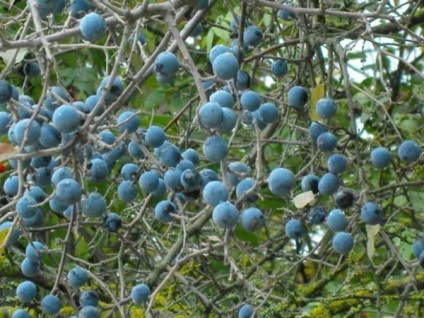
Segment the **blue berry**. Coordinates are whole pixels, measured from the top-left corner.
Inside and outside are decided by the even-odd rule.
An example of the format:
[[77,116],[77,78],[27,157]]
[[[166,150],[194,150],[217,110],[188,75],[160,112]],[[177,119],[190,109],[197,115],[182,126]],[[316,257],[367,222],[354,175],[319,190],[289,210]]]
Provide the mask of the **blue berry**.
[[239,69],[239,64],[235,56],[231,53],[222,53],[215,58],[212,64],[213,71],[214,73],[219,79],[224,80],[230,80],[236,77],[237,73]]
[[19,299],[20,301],[24,302],[28,302],[32,300],[36,297],[37,290],[36,286],[33,282],[29,281],[22,281],[17,287],[16,291],[16,295]]
[[212,162],[218,162],[225,159],[227,155],[228,151],[228,147],[226,142],[225,141],[225,140],[218,136],[211,136],[206,139],[206,140],[202,147],[203,153],[207,160],[211,161]]
[[28,244],[25,251],[25,255],[30,261],[35,262],[40,260],[41,253],[39,253],[45,250],[45,249],[44,245],[41,242],[37,241],[33,241],[32,243],[28,243]]
[[53,126],[49,124],[45,123],[41,125],[40,131],[39,142],[44,148],[48,149],[58,147],[61,142],[62,137],[60,132]]
[[63,104],[62,100],[67,102],[69,101],[69,97],[66,90],[63,88],[59,86],[54,86],[50,87],[43,102],[43,104],[47,109],[51,111],[55,111],[59,106]]
[[336,148],[337,144],[337,140],[335,136],[331,133],[327,132],[323,132],[318,136],[316,144],[317,144],[317,148],[322,151],[329,152],[333,151]]
[[177,72],[179,67],[179,63],[178,59],[174,53],[170,52],[162,52],[156,57],[153,68],[155,73],[159,74],[162,77],[167,78],[171,78],[175,76]]
[[235,126],[237,121],[236,115],[232,109],[228,108],[222,108],[223,116],[222,122],[218,128],[218,131],[222,133],[229,132],[231,132]]
[[333,100],[329,98],[323,98],[319,100],[318,100],[315,105],[315,111],[318,116],[324,119],[326,119],[330,118],[334,116],[337,110],[337,106],[334,100]]
[[117,120],[118,128],[121,132],[127,131],[127,133],[132,133],[136,132],[139,127],[139,121],[138,117],[134,112],[130,111],[125,111],[119,115]]
[[36,77],[40,75],[40,68],[39,64],[35,61],[31,61],[26,63],[23,65],[23,71],[24,75],[30,78]]
[[240,223],[244,230],[252,232],[259,230],[265,224],[265,220],[263,215],[261,211],[258,209],[253,207],[245,210],[240,214]]
[[166,193],[166,186],[164,180],[161,178],[159,178],[159,182],[157,188],[150,194],[155,197],[159,197]]
[[285,231],[287,236],[292,239],[300,239],[302,236],[304,232],[304,229],[302,224],[300,220],[293,219],[289,221],[288,221],[285,226]]
[[51,182],[55,187],[61,181],[68,178],[73,178],[72,172],[70,168],[66,167],[60,167],[54,171],[51,177]]
[[[233,35],[233,36],[238,37],[238,33],[241,26],[240,25],[240,17],[238,16],[233,16],[232,20],[230,22],[230,29]],[[245,29],[246,28],[250,25],[249,24],[248,21],[245,19],[243,24]]]
[[[35,121],[30,119],[22,119],[15,124],[14,129],[14,136],[15,140],[18,145],[26,145],[24,146],[32,145],[36,145],[41,133],[39,124]],[[26,136],[25,134],[26,131]]]
[[348,224],[348,222],[343,212],[344,211],[342,211],[338,209],[333,209],[335,210],[330,211],[326,219],[327,226],[333,231],[335,232],[344,231]]
[[176,167],[179,162],[180,162],[181,158],[181,152],[179,148],[171,143],[170,143],[166,141],[160,146],[161,147],[155,148],[155,153],[159,159],[160,162],[164,165],[168,167]]
[[43,217],[43,211],[39,208],[38,208],[34,216],[30,218],[26,218],[22,220],[24,222],[22,222],[25,227],[37,227],[42,225]]
[[279,78],[283,77],[287,72],[288,70],[287,62],[283,60],[277,60],[272,63],[270,68],[273,75]]
[[[295,14],[292,12],[286,10],[280,9],[279,11],[278,9],[277,16],[280,18],[285,21],[290,21],[294,19],[295,18]],[[291,7],[291,5],[286,5],[289,6]]]
[[399,146],[398,151],[398,155],[401,160],[409,164],[411,164],[419,159],[421,153],[421,149],[420,148],[415,141],[410,140],[406,140],[408,141],[405,141]]
[[46,295],[41,301],[41,309],[44,314],[49,315],[53,315],[57,314],[60,310],[61,306],[61,303],[57,296],[51,295]]
[[302,111],[308,101],[308,94],[306,90],[306,89],[301,86],[293,86],[288,92],[288,104],[289,106],[294,108],[297,110]]
[[100,318],[101,316],[99,311],[96,307],[92,306],[88,305],[90,306],[85,306],[82,308],[81,309],[79,313],[78,318]]
[[249,88],[251,84],[251,79],[250,75],[246,72],[242,70],[238,70],[236,78],[235,77],[236,82],[236,86],[238,90],[245,90]]
[[61,203],[64,204],[68,205],[76,203],[80,201],[82,194],[82,192],[81,187],[79,183],[73,179],[69,178],[61,180],[56,186],[56,189],[54,194],[54,198]]
[[97,134],[97,135],[103,142],[109,145],[113,145],[116,139],[114,134],[109,130],[104,130]]
[[30,260],[27,258],[26,258],[22,261],[21,266],[21,271],[23,274],[24,275],[28,277],[34,277],[38,275],[40,268],[40,263],[37,261],[34,262]]
[[176,169],[180,170],[182,172],[188,169],[195,169],[195,165],[189,160],[183,159],[177,164]]
[[327,167],[329,172],[335,174],[339,174],[345,171],[345,170],[347,166],[347,160],[345,156],[340,154],[333,154],[328,158],[327,163]]
[[17,176],[9,176],[4,182],[3,186],[3,190],[6,195],[10,197],[13,197],[18,194],[19,188],[19,177]]
[[11,84],[5,80],[0,80],[0,103],[4,103],[11,99],[13,94],[13,89]]
[[202,194],[203,200],[208,204],[213,207],[216,207],[219,203],[224,202],[228,200],[229,192],[227,188],[222,182],[218,181],[210,181],[204,186]]
[[228,92],[224,90],[217,90],[217,91],[211,94],[209,98],[209,101],[212,102],[217,103],[222,107],[229,108],[233,108],[235,102],[233,96]]
[[317,206],[316,207],[312,207],[308,212],[308,220],[311,224],[316,225],[323,223],[326,217],[326,213],[323,207]]
[[[109,89],[107,92],[104,100],[107,105],[111,104],[118,99],[119,96],[123,93],[124,87],[123,83],[120,77],[114,77],[112,81],[111,81],[110,76],[105,76],[100,83],[97,89],[96,94],[97,97],[100,97],[106,89],[106,87],[109,81],[111,82]],[[99,99],[88,100],[88,98],[86,102],[88,105],[88,107],[94,109],[95,103],[96,105]],[[96,115],[100,115],[103,107],[101,107],[96,113]]]
[[80,18],[90,11],[94,10],[95,8],[94,6],[84,0],[72,0],[70,4],[69,9],[71,16],[75,18]]
[[199,173],[192,169],[187,169],[182,172],[181,177],[181,183],[184,188],[185,191],[193,191],[199,188],[201,180],[200,175]]
[[301,185],[302,192],[313,191],[314,194],[318,193],[318,184],[320,179],[315,175],[311,174],[308,174],[302,178]]
[[128,203],[134,201],[137,195],[137,188],[133,182],[134,181],[127,180],[123,180],[119,185],[117,190],[118,198],[123,201]]
[[88,176],[88,180],[89,180],[96,183],[103,181],[109,174],[109,168],[105,160],[96,158],[93,159],[89,161],[88,167],[89,171]]
[[69,205],[61,203],[53,198],[49,200],[49,206],[51,210],[57,213],[63,213],[69,206]]
[[129,155],[133,158],[136,159],[142,159],[144,158],[144,154],[142,148],[133,140],[131,140],[128,144],[127,150]]
[[390,163],[391,158],[390,151],[383,147],[377,147],[371,151],[370,157],[372,165],[376,168],[379,169],[383,169],[389,165]]
[[33,205],[37,204],[36,200],[33,197],[29,196],[22,196],[22,197],[18,199],[17,203],[15,208],[19,217],[24,218],[29,218],[33,217],[36,213],[38,208]]
[[141,189],[143,193],[148,194],[154,191],[157,187],[159,183],[159,177],[157,173],[153,171],[146,171],[140,175],[140,177],[138,181]]
[[155,215],[155,219],[161,222],[162,223],[169,223],[173,221],[174,219],[172,215],[169,214],[177,214],[177,209],[176,205],[172,202],[168,200],[163,200],[158,203],[155,208],[154,213]]
[[318,190],[320,194],[325,195],[331,195],[335,193],[339,187],[340,183],[340,180],[337,175],[336,175],[332,173],[325,173],[321,178],[318,184]]
[[144,137],[144,141],[146,145],[152,147],[156,148],[161,146],[164,142],[166,137],[165,134],[164,130],[160,127],[156,126],[150,126],[147,130]]
[[210,51],[208,56],[210,63],[213,63],[215,59],[215,58],[224,53],[230,53],[230,48],[224,45],[217,45],[213,47],[212,47]]
[[148,300],[149,295],[150,297],[151,292],[149,287],[145,284],[138,284],[133,287],[131,291],[131,296],[130,294],[132,301],[136,304],[140,304]]
[[103,17],[95,12],[91,12],[83,17],[80,22],[79,28],[82,35],[85,40],[91,41],[95,41],[99,39],[105,35],[106,31],[106,23]]
[[424,239],[420,238],[415,241],[414,242],[412,246],[412,250],[416,258],[419,258],[421,253],[424,251]]
[[69,283],[72,287],[77,288],[82,286],[86,283],[87,279],[87,273],[83,268],[79,267],[74,267],[68,272],[67,277]]
[[251,305],[247,304],[245,304],[241,306],[238,312],[238,318],[251,318],[254,314],[254,309]]
[[[87,97],[84,104],[85,104],[84,112],[87,113],[88,113],[92,112],[95,108],[100,98],[100,94],[99,95],[95,94],[96,95],[91,95]],[[104,108],[104,102],[96,109],[95,114],[96,116],[100,115],[103,112]],[[107,93],[107,96],[111,94],[110,91],[108,95]],[[113,98],[113,94],[112,96],[108,96]],[[104,99],[107,100],[108,100],[108,98]],[[100,89],[99,92],[100,93]]]
[[120,218],[116,213],[110,212],[104,217],[103,224],[107,231],[112,232],[117,232],[121,226],[122,223]]
[[202,189],[204,189],[207,184],[212,181],[218,181],[218,176],[215,171],[214,171],[210,169],[207,168],[203,169],[199,172],[201,180],[200,187]]
[[53,114],[52,121],[53,125],[57,130],[63,134],[68,134],[76,132],[80,126],[80,119],[78,111],[73,107],[69,105],[62,105],[55,110]]
[[261,31],[258,27],[251,25],[253,26],[248,26],[244,31],[244,39],[246,43],[250,46],[255,47],[259,45],[262,41],[263,37],[263,35]]
[[52,177],[51,171],[49,168],[45,167],[42,167],[35,170],[34,178],[35,184],[36,185],[42,188],[46,188],[46,187],[50,186],[51,182],[51,175]]
[[239,200],[243,198],[243,201],[251,203],[255,202],[258,198],[257,194],[256,193],[256,189],[251,193],[247,195],[244,194],[249,191],[250,192],[256,182],[253,178],[245,178],[238,183],[236,187],[236,196]]
[[11,125],[12,121],[10,118],[8,113],[3,111],[1,112],[0,113],[0,135],[2,135],[7,134],[8,128]]
[[223,118],[223,113],[222,108],[219,103],[212,102],[208,102],[200,107],[198,112],[200,125],[205,128],[217,128],[221,125]]
[[352,250],[354,243],[353,237],[350,233],[342,232],[337,232],[333,238],[332,243],[333,248],[337,253],[342,254],[347,254]]
[[18,309],[14,311],[11,317],[12,318],[30,318],[30,316],[25,310],[21,309]]
[[183,159],[188,160],[189,160],[195,165],[197,165],[198,164],[200,160],[199,155],[194,149],[190,148],[188,148],[181,154]]
[[123,166],[122,167],[120,172],[121,176],[124,180],[131,180],[129,181],[135,180],[139,178],[139,169],[137,165],[130,163],[128,163]]
[[79,300],[81,307],[91,306],[96,307],[98,306],[99,300],[99,299],[96,292],[92,290],[87,290],[82,292],[79,298]]
[[274,104],[270,103],[265,103],[261,105],[260,106],[258,112],[258,113],[260,120],[267,124],[270,124],[278,121],[279,120],[278,111],[277,107]]
[[165,172],[164,176],[164,180],[166,187],[173,191],[178,191],[182,190],[181,178],[182,172],[181,170],[177,169],[170,168]]
[[230,229],[234,227],[237,223],[239,218],[239,212],[235,206],[231,203],[227,201],[226,202],[222,202],[217,205],[214,209],[212,215],[213,222],[220,228],[223,229]]
[[353,204],[355,200],[355,194],[351,191],[346,189],[342,189],[335,194],[334,199],[334,200],[336,204],[339,208],[344,209],[352,207]]
[[287,169],[283,168],[275,168],[270,174],[268,180],[268,186],[271,192],[275,195],[280,196],[284,196],[290,193],[291,190],[294,183],[294,177],[291,171]]
[[367,202],[362,206],[360,215],[362,220],[367,224],[370,225],[375,225],[379,224],[383,222],[384,213],[382,209],[378,204],[371,202]]
[[233,162],[228,165],[228,179],[231,185],[236,186],[250,171],[250,169],[245,163],[241,162]]
[[240,103],[243,109],[253,112],[259,109],[261,100],[260,99],[260,95],[257,93],[251,90],[246,90],[248,91],[243,92],[240,98]]

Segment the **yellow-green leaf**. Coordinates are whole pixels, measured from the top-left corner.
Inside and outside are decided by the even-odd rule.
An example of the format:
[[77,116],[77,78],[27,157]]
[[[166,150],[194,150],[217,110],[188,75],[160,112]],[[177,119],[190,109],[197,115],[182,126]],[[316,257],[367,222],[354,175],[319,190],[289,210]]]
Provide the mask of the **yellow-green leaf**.
[[315,105],[318,100],[324,97],[324,86],[323,84],[319,84],[311,90],[311,95],[310,102],[309,113],[311,120],[316,121],[319,119],[315,111]]

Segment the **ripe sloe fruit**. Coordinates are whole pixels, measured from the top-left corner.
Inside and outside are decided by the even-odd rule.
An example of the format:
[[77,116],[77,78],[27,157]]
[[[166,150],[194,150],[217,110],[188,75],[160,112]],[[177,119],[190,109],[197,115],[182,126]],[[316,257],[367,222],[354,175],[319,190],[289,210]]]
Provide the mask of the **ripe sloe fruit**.
[[217,205],[214,209],[212,215],[213,222],[220,228],[223,229],[230,229],[234,227],[237,223],[239,218],[239,213],[236,207],[231,203],[227,201],[226,202],[222,202]]
[[367,202],[362,206],[361,211],[361,218],[366,224],[373,225],[379,224],[383,222],[383,219],[384,213],[381,207],[377,204],[373,202]]
[[325,195],[331,195],[336,192],[339,187],[340,183],[340,180],[337,175],[336,175],[332,173],[327,173],[323,175],[318,183],[318,190],[320,194]]
[[150,288],[145,284],[138,284],[133,287],[131,291],[131,297],[132,301],[136,304],[140,304],[145,301],[147,300],[151,293]]
[[421,153],[421,149],[420,148],[415,141],[410,140],[406,140],[408,141],[405,141],[399,146],[398,151],[398,155],[401,160],[409,164],[413,163],[414,162],[419,159]]
[[379,147],[372,150],[370,156],[371,162],[374,167],[378,169],[383,169],[389,165],[391,160],[390,151],[386,149],[388,148],[383,147]]
[[268,180],[268,186],[271,192],[275,195],[279,196],[283,196],[289,194],[291,190],[294,183],[294,177],[291,171],[287,169],[283,168],[275,168],[270,174]]
[[95,41],[101,38],[106,32],[106,24],[104,18],[100,15],[94,12],[91,12],[83,17],[80,22],[79,28],[82,35],[85,40],[91,41]]
[[231,53],[222,53],[215,58],[212,64],[213,71],[214,73],[219,79],[224,80],[229,80],[235,78],[239,69],[239,64],[235,56]]
[[308,94],[306,90],[306,89],[301,86],[293,86],[288,92],[288,105],[300,111],[302,111],[304,107],[308,101]]
[[240,223],[244,230],[252,232],[255,231],[259,230],[265,224],[265,220],[263,215],[261,211],[256,208],[252,207],[243,211],[240,215]]
[[211,161],[212,162],[218,162],[226,158],[228,152],[228,148],[227,144],[224,139],[223,139],[219,136],[211,136],[206,139],[206,140],[202,147],[203,153],[207,160]]
[[323,98],[319,100],[318,100],[315,105],[315,111],[318,116],[324,119],[326,119],[330,118],[334,116],[337,110],[337,106],[334,100],[333,100],[329,98]]
[[304,229],[302,224],[300,220],[295,219],[291,219],[293,220],[288,221],[285,226],[285,231],[287,236],[292,239],[297,239],[301,238],[304,232]]
[[337,232],[342,231],[347,227],[348,223],[348,222],[343,212],[344,211],[342,211],[338,209],[333,209],[335,210],[330,211],[326,219],[327,226],[333,231]]
[[210,181],[204,186],[202,194],[203,198],[204,201],[208,204],[213,207],[216,207],[219,203],[227,201],[229,194],[229,192],[226,186],[220,181]]
[[347,254],[352,250],[354,243],[354,242],[353,238],[351,234],[346,232],[337,232],[333,238],[332,243],[333,248],[337,253],[342,254]]

